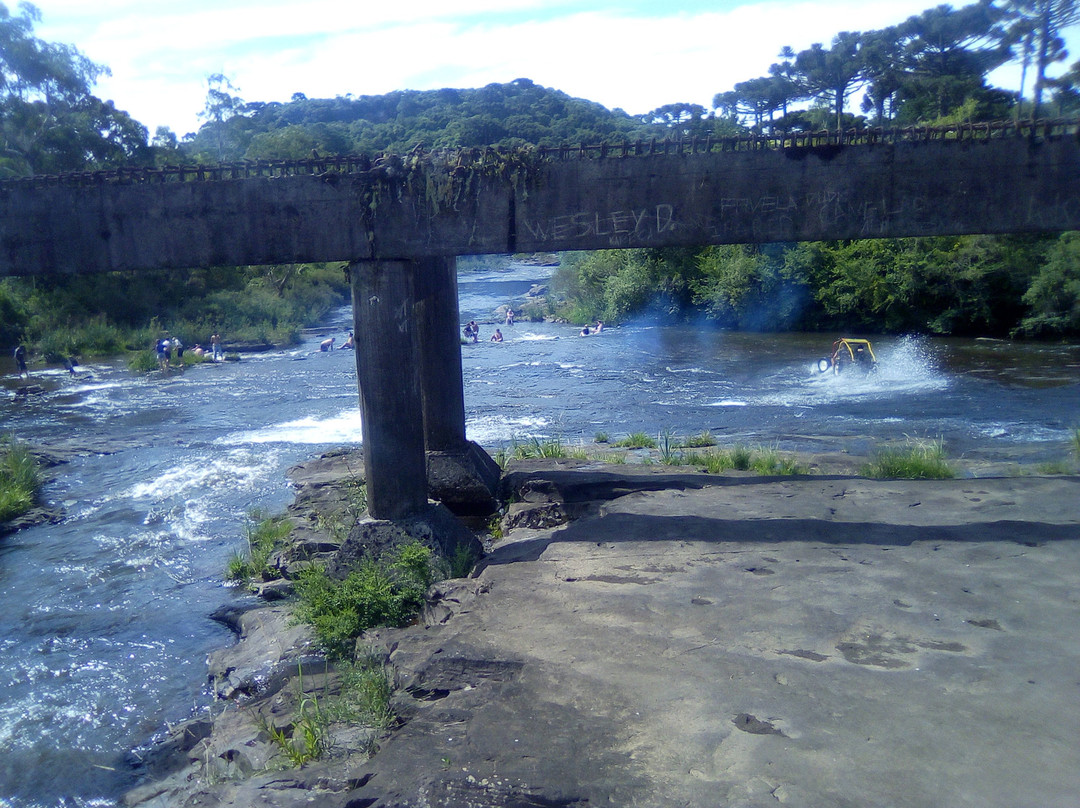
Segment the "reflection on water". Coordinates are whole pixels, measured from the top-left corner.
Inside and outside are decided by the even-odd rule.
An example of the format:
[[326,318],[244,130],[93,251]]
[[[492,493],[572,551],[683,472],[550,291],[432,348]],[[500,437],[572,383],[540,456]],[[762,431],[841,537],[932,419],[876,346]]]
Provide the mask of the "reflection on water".
[[[23,398],[13,392],[22,382],[9,373],[0,378],[0,402],[5,432],[75,452],[45,494],[67,513],[62,523],[29,529],[0,540],[0,806],[113,805],[128,783],[124,753],[209,702],[204,690],[206,655],[232,638],[206,615],[241,595],[222,585],[222,572],[232,552],[242,546],[244,516],[254,507],[281,509],[291,497],[284,470],[329,448],[362,439],[352,351],[318,352],[320,339],[349,331],[347,311],[296,350],[245,357],[243,361],[138,377],[111,363],[91,363],[76,380],[61,369],[33,374],[44,393]],[[813,369],[836,335],[730,334],[703,327],[661,327],[649,322],[631,323],[584,338],[569,324],[499,323],[505,342],[490,343],[494,309],[520,299],[547,269],[518,265],[507,271],[464,274],[460,280],[462,319],[482,322],[481,342],[462,346],[468,435],[490,449],[530,436],[589,441],[601,430],[613,438],[635,431],[693,434],[708,428],[723,443],[757,443],[789,449],[864,449],[878,440],[915,436],[942,437],[951,456],[1058,458],[1079,418],[1080,347],[971,340],[874,339],[880,370],[869,377],[819,375]]]

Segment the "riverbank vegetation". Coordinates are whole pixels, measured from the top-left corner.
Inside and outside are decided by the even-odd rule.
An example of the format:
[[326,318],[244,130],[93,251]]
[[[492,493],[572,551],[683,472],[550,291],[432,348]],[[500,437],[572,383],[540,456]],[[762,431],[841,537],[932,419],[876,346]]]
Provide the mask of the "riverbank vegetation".
[[367,558],[342,581],[331,579],[321,567],[314,566],[302,572],[296,583],[298,600],[295,613],[298,619],[311,625],[321,646],[332,659],[353,659],[356,641],[366,629],[377,626],[403,626],[415,619],[423,605],[425,592],[437,578],[437,566],[430,549],[417,540],[400,546],[381,558]]
[[966,236],[790,244],[717,246],[700,249],[614,250],[567,254],[553,277],[543,315],[581,324],[601,320],[609,324],[645,317],[665,322],[703,322],[722,328],[749,331],[852,331],[866,333],[917,333],[965,336],[1060,337],[1080,335],[1080,233],[1058,235]]
[[0,280],[0,311],[6,315],[0,322],[0,344],[26,343],[33,358],[56,364],[70,357],[110,356],[131,352],[148,352],[154,369],[158,365],[151,348],[162,336],[178,337],[189,349],[199,344],[208,349],[211,335],[219,334],[225,344],[289,344],[298,340],[301,329],[322,319],[328,311],[349,301],[349,287],[341,263],[236,268],[232,267],[187,270],[180,272],[114,273],[58,278],[8,278]]
[[0,525],[31,510],[34,506],[37,494],[42,482],[39,465],[28,447],[10,437],[0,438]]

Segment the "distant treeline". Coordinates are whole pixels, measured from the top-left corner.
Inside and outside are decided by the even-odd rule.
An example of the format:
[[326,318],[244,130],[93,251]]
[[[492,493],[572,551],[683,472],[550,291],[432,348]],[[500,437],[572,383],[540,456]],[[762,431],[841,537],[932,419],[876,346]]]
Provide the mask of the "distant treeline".
[[1080,334],[1080,233],[1057,236],[968,236],[744,246],[720,246],[701,249],[613,250],[568,255],[554,277],[546,313],[580,323],[598,320],[612,323],[647,315],[670,321],[706,321],[723,328],[752,331],[819,330],[882,333],[912,332],[944,335],[1050,337]]

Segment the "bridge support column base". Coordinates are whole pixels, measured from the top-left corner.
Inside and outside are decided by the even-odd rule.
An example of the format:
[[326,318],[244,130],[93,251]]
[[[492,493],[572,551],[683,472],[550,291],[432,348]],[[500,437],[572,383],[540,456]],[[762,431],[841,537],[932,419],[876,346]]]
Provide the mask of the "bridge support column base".
[[427,478],[429,495],[442,503],[452,512],[463,518],[485,519],[498,510],[497,494],[501,477],[501,470],[498,465],[484,449],[474,442],[467,441],[459,448],[451,451],[427,451]]
[[430,503],[407,516],[391,520],[370,518],[364,519],[354,526],[327,566],[328,576],[341,580],[368,559],[376,558],[393,549],[417,540],[445,558],[453,560],[466,551],[475,561],[483,557],[483,547],[476,535],[461,522],[445,507],[437,503]]

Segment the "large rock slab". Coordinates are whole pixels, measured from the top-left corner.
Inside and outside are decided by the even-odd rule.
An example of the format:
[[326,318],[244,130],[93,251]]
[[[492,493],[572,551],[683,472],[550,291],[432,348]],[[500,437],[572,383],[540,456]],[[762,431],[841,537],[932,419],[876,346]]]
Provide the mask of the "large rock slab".
[[595,514],[552,530],[516,530],[490,554],[472,588],[447,588],[432,625],[382,634],[403,685],[398,708],[407,721],[358,772],[367,778],[353,798],[374,806],[540,805],[839,806],[1069,806],[1080,791],[1080,752],[1068,729],[1080,722],[1075,670],[1080,669],[1080,636],[1074,631],[1076,583],[1080,576],[1080,480],[1043,478],[901,482],[829,479],[773,480],[745,478],[706,488],[642,491],[609,501]]

